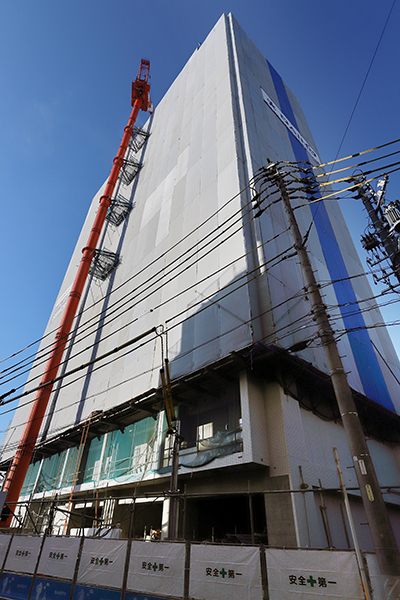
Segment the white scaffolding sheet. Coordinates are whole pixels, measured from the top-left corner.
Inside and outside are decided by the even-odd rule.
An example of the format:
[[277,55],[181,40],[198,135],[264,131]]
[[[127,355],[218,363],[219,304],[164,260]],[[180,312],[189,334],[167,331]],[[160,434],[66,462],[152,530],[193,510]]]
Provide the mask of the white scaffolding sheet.
[[85,539],[82,552],[77,582],[80,584],[96,584],[94,585],[116,588],[121,588],[123,579],[124,568],[126,556],[127,540],[122,541],[110,539],[95,539]]
[[12,541],[5,565],[5,570],[12,571],[23,574],[33,574],[36,565],[42,539],[41,537],[25,536],[17,536],[15,535]]
[[185,552],[185,545],[181,543],[155,542],[149,542],[133,541],[132,545],[127,585],[127,589],[143,593],[156,594],[170,596],[183,596]]
[[77,558],[81,539],[79,538],[49,537],[45,540],[39,564],[38,571],[38,576],[52,576],[68,580],[72,580],[74,573]]
[[382,575],[380,572],[376,555],[371,553],[365,553],[364,556],[366,560],[369,578],[371,583],[372,592],[373,596],[373,600],[388,600],[400,598],[400,576],[392,576]]
[[354,600],[361,600],[365,599],[354,553],[333,551],[288,550],[266,549],[269,596],[270,600],[282,600],[282,597],[305,600],[327,599]]
[[11,535],[7,534],[1,535],[0,536],[0,569],[2,568],[5,556],[10,543]]
[[262,593],[260,559],[259,549],[254,547],[247,547],[191,545],[190,589],[189,593],[190,597],[200,600],[262,600]]

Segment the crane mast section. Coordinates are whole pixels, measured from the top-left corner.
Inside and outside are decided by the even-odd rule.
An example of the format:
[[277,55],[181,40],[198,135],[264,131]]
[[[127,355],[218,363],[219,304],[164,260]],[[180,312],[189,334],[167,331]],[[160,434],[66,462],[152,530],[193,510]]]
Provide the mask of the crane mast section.
[[132,85],[132,111],[121,142],[117,155],[114,159],[112,169],[103,195],[100,199],[99,207],[86,245],[82,251],[82,256],[78,269],[60,324],[56,333],[50,355],[40,382],[40,388],[36,394],[26,425],[5,481],[3,491],[7,492],[6,505],[1,517],[0,527],[9,527],[12,517],[12,510],[18,500],[42,423],[58,370],[87,277],[91,263],[95,255],[96,248],[119,175],[138,114],[140,110],[147,111],[150,104],[149,89],[150,91],[149,76],[150,62],[146,59],[142,59],[137,76]]

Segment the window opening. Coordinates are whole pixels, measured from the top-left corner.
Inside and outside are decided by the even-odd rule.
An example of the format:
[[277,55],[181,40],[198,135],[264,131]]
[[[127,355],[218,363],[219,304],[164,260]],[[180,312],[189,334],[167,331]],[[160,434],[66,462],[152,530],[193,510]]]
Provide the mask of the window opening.
[[23,486],[20,495],[23,496],[30,494],[33,490],[37,477],[39,470],[40,465],[40,461],[30,464],[26,474]]
[[134,479],[139,476],[145,471],[156,468],[157,464],[153,441],[155,436],[155,429],[156,423],[152,417],[148,417],[125,428],[124,432],[117,430],[110,433],[107,439],[104,453],[104,457],[100,479],[109,479],[121,477],[131,477]]
[[208,439],[213,437],[214,426],[213,422],[209,422],[198,426],[197,428],[197,432],[198,450],[202,450],[203,449],[203,445],[201,442]]
[[[235,381],[230,383],[225,383],[219,388],[215,388],[215,381],[210,390],[206,389],[204,384],[198,388],[198,392],[195,396],[192,389],[187,394],[191,396],[184,400],[184,393],[180,393],[180,400],[177,408],[178,418],[181,424],[181,433],[183,440],[181,444],[179,464],[189,468],[200,467],[218,458],[242,451],[243,447],[241,423],[239,383]],[[160,469],[170,468],[172,460],[172,441],[169,436],[165,436]]]
[[253,506],[254,521],[253,525],[254,529],[252,536],[252,529],[248,496],[228,495],[221,497],[198,499],[187,499],[187,506],[186,531],[182,533],[186,538],[195,541],[204,541],[234,544],[251,544],[253,536],[256,543],[268,543],[265,507],[263,494],[252,494],[251,499]]
[[229,432],[240,430],[240,410],[239,385],[236,381],[229,384],[225,384],[219,388],[210,390],[202,389],[195,398],[180,403],[178,408],[181,425],[181,433],[184,438],[187,448],[194,447],[204,440],[214,437],[218,434],[223,435]]
[[59,484],[61,465],[65,458],[65,452],[58,455],[56,454],[50,457],[45,458],[43,462],[42,469],[39,476],[36,488],[36,492],[51,491],[58,488]]

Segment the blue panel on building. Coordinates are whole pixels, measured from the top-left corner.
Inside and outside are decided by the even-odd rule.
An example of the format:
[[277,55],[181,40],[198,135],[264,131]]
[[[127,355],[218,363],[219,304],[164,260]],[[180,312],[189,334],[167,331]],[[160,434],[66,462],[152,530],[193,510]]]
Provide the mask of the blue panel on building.
[[[334,232],[324,203],[323,201],[311,205],[311,210],[324,256],[333,284],[338,303],[346,329],[352,333],[348,337],[361,381],[366,395],[370,398],[391,410],[395,411],[393,403],[391,399],[379,364],[375,353],[353,288],[349,280],[349,275]],[[297,123],[282,79],[267,60],[282,112],[297,130]],[[293,134],[288,130],[289,136],[296,161],[309,161],[307,152]]]

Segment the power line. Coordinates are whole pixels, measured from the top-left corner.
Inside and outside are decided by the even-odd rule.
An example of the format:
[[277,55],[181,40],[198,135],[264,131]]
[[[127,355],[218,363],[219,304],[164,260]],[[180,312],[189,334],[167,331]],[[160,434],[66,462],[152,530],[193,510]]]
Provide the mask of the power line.
[[[241,287],[243,287],[244,286],[240,286],[231,292],[229,293],[233,293],[236,291]],[[174,318],[178,317],[178,316],[183,313],[179,313],[172,318]],[[218,236],[221,235],[220,232],[217,237],[211,241],[215,241],[215,239],[218,239]],[[187,319],[183,319],[179,324],[181,324]],[[204,300],[200,300],[198,304],[199,304],[205,301]],[[204,310],[209,307],[207,306],[200,310]],[[213,303],[221,301],[218,299]],[[237,230],[238,231],[243,228],[243,226]],[[194,249],[193,248],[193,245],[192,247],[190,250]],[[174,327],[178,325],[178,324],[175,324]],[[124,282],[123,284],[124,286],[126,282]],[[103,301],[104,299],[105,298],[100,299]],[[98,315],[96,315],[96,318],[98,318]],[[291,335],[293,333],[291,333],[287,335]],[[101,356],[99,359],[102,358]],[[12,400],[11,398],[10,403]],[[137,304],[133,305],[136,306],[136,305]],[[169,322],[171,320],[170,318]],[[83,365],[86,366],[88,365]],[[69,374],[65,375],[66,376]],[[239,210],[238,212],[240,212]],[[223,233],[225,233],[224,231]],[[237,233],[236,231],[235,233]],[[229,239],[228,237],[227,239]],[[225,239],[224,241],[226,241]],[[268,241],[270,241],[269,239]],[[204,249],[203,247],[202,249]],[[264,266],[263,264],[262,266]],[[211,274],[210,276],[212,276]],[[132,277],[131,279],[133,279]],[[189,287],[188,289],[190,289]],[[228,293],[227,295],[229,295]],[[196,314],[198,314],[197,312]],[[303,316],[302,318],[304,318]],[[207,343],[209,343],[208,341]],[[93,347],[92,345],[91,347]]]
[[[137,287],[130,291],[124,296],[111,306],[111,308],[114,306],[140,290],[140,287],[144,285],[153,279],[158,275],[161,275],[161,281],[165,274],[165,269],[163,268],[154,275],[149,278],[143,282]],[[126,280],[120,285],[115,288],[110,292],[104,296],[99,300],[94,302],[91,306],[81,311],[81,314],[94,307],[97,304],[104,301],[107,297],[131,281],[139,275],[138,273]],[[181,265],[182,256],[190,252],[196,247],[196,255],[198,251],[198,246],[200,242],[198,242],[195,246],[191,246],[183,255],[179,255],[171,264],[178,263],[178,266],[182,266]],[[97,321],[98,318],[102,316],[103,312],[107,312],[107,310],[110,315],[110,305],[107,308],[94,316],[85,323],[85,327],[91,321]],[[31,358],[37,358],[37,356],[42,354],[47,348],[51,349],[53,344],[49,344],[48,346],[41,350],[36,354],[31,355],[21,362],[25,362]],[[219,232],[215,238],[207,243],[202,249],[206,247],[225,232]],[[241,211],[239,211],[229,217],[221,226],[225,224]],[[142,272],[155,262],[147,264],[141,271],[140,274],[144,273]],[[203,241],[214,233],[212,230],[202,241]],[[157,280],[151,284],[151,286],[155,285],[159,282]],[[163,258],[165,254],[159,256],[156,260]],[[54,330],[42,338],[43,339],[55,331]],[[90,325],[93,327],[97,326],[97,322]],[[145,288],[142,293],[148,290],[150,288]],[[2,372],[10,371],[10,368],[4,371]],[[17,366],[21,363],[17,363],[16,367]],[[235,223],[231,224],[232,227]]]
[[[289,331],[278,339],[281,341],[290,335],[291,336],[300,331],[304,331],[305,325],[302,321],[308,317],[308,325],[313,324],[313,320],[310,312],[298,318],[296,321],[292,321],[259,340],[267,342],[269,338],[274,338],[276,344],[277,340],[277,333],[282,332],[289,327],[292,327],[296,322],[301,323],[297,329]],[[201,348],[219,339],[224,336],[232,333],[244,325],[248,324],[272,311],[276,308],[276,306],[262,313],[243,322],[227,331],[218,334],[185,352],[180,354],[177,358],[181,359],[192,352]],[[103,393],[107,393],[120,386],[129,383],[147,373],[151,373],[156,367],[154,366],[146,371],[143,371],[109,388],[96,391],[96,397]],[[385,327],[385,323],[368,326],[343,329],[336,331],[336,335],[340,338],[349,332],[364,329],[371,329]],[[286,299],[280,305],[285,305],[289,301],[306,295],[303,289],[293,295],[290,299]],[[80,399],[66,406],[59,407],[56,412],[60,412],[80,403]],[[390,326],[400,325],[400,320],[386,324]],[[123,358],[128,353],[138,349],[145,344],[142,344],[118,358]],[[0,416],[12,411],[13,408],[8,411],[1,411]],[[68,429],[68,425],[57,429],[57,431]],[[66,384],[67,386],[76,382],[79,378]],[[314,340],[318,339],[318,331],[314,336]],[[178,326],[185,321],[181,321],[173,326]],[[101,368],[110,363],[107,363],[96,368]],[[18,408],[22,408],[31,402],[29,402]],[[93,396],[87,396],[86,400],[90,399]],[[13,446],[8,446],[9,450]]]
[[[211,220],[227,207],[230,203],[242,194],[245,190],[249,188],[249,185],[248,185],[233,196],[223,205],[187,234],[163,253],[156,257],[155,261],[161,260],[161,259],[174,250],[187,239],[192,235],[198,231],[207,223]],[[135,274],[114,288],[112,290],[99,300],[94,302],[91,306],[80,312],[85,312],[97,304],[101,302],[110,295],[114,293],[127,284],[140,274],[136,273]],[[57,331],[57,327],[40,338],[31,343],[24,348],[1,360],[0,363],[10,359],[40,342],[47,337],[53,334]],[[141,273],[154,264],[154,260],[153,263],[149,263],[142,269]],[[229,220],[243,209],[241,209],[226,219]],[[205,239],[213,232],[211,232],[203,239]],[[250,205],[250,202],[244,207],[245,208]]]
[[[127,312],[132,310],[141,302],[148,299],[150,293],[150,295],[157,292],[158,288],[150,292],[148,287],[139,292],[143,295],[146,294],[146,295],[138,299],[136,295],[132,304],[127,307],[125,302],[119,309],[109,310],[107,315],[108,319],[107,322],[103,316],[103,319],[102,327],[120,317]],[[201,280],[197,280],[193,284],[182,290],[182,289],[174,296],[155,306],[152,310],[155,310],[173,300],[180,295],[184,294],[197,285],[203,283],[212,277],[228,268],[240,260],[242,260],[257,250],[253,249],[248,252],[213,272],[208,275]],[[104,341],[108,338],[116,334],[126,327],[131,326],[132,322],[130,322],[113,331],[108,335],[102,337],[96,344],[92,344],[76,353],[61,363],[62,364],[83,353]],[[166,281],[163,281],[163,285],[167,285],[169,283],[178,275],[195,264],[198,264],[199,260],[205,258],[210,250],[208,250],[207,253],[202,256],[195,256],[194,262],[183,267],[181,271]],[[219,247],[243,229],[243,228],[250,220],[243,225],[242,225],[235,231],[222,241],[218,241],[217,245],[212,248],[211,251]],[[278,238],[286,230],[284,230],[271,238],[262,244],[262,247]],[[83,330],[83,333],[92,327],[98,327],[99,325],[97,319],[99,319],[99,314],[92,318],[97,320],[95,323]],[[169,272],[163,274],[162,279],[169,275],[178,267],[182,267],[183,263],[179,260],[179,264]],[[16,374],[3,382],[3,386],[6,383],[11,381],[23,373]],[[73,341],[77,344],[90,335],[91,335],[95,332],[90,332],[82,338]],[[134,290],[125,296],[124,299],[128,296],[138,291],[138,287]],[[35,365],[36,367],[46,361],[43,360]],[[119,310],[125,306],[125,308],[122,312],[116,312]],[[118,313],[112,318],[109,317],[115,312]],[[39,375],[30,381],[37,379],[41,376]],[[218,238],[214,238],[210,243],[215,241]],[[192,258],[195,255],[190,255],[188,259]],[[221,235],[227,231],[227,230],[221,232]],[[23,371],[24,374],[29,370]],[[88,325],[86,323],[81,327]],[[137,320],[142,317],[138,317]],[[18,387],[24,387],[22,385]],[[43,356],[40,357],[42,360]]]
[[384,34],[393,10],[396,0],[393,0],[391,7],[383,28],[374,52],[365,76],[359,93],[354,106],[341,141],[333,164],[336,160],[339,154],[348,131],[352,120],[360,99],[368,78],[370,72],[376,56]]
[[[290,300],[298,298],[304,295],[304,290],[295,294],[290,298],[285,299],[281,304],[269,309],[258,315],[247,320],[244,320],[238,325],[209,339],[202,343],[192,347],[189,351],[182,353],[176,358],[181,359],[191,352],[196,350],[224,336],[232,333],[245,325],[249,325],[255,320],[271,312],[276,308],[287,304]],[[152,372],[157,368],[154,366],[146,371],[143,371],[121,382],[102,391],[97,390],[95,394],[97,398],[100,394],[109,392],[116,388],[142,376],[147,373]],[[147,343],[153,342],[156,338],[153,338],[119,356],[118,359],[124,358],[129,353],[138,349]],[[60,412],[80,403],[80,399],[76,401],[59,407],[55,412]],[[4,402],[3,405],[35,391],[37,388],[27,391],[19,396]],[[32,399],[22,405],[18,406],[17,410],[24,409],[35,400]],[[72,381],[63,384],[63,388],[75,383],[84,376],[80,376]],[[235,292],[239,288],[236,288],[223,297],[218,299],[217,302],[221,302],[225,297]],[[14,409],[0,411],[0,416],[13,411]],[[97,366],[96,370],[104,367],[114,361]],[[185,320],[174,324],[171,329],[180,325]],[[65,377],[79,369],[75,369],[70,373],[66,373],[62,376]],[[281,328],[282,331],[291,325],[289,323]],[[280,330],[279,329],[274,332],[275,337]],[[64,431],[69,425],[61,427]],[[299,320],[307,317],[307,315],[303,315]],[[91,399],[91,396],[87,396],[85,400]],[[209,305],[202,310],[206,309],[213,305]],[[102,356],[95,361],[101,360]],[[161,362],[159,366],[161,369]]]
[[[134,275],[126,281],[116,288],[115,288],[104,297],[100,300],[96,302],[92,305],[83,311],[80,313],[84,312],[90,308],[94,308],[93,307],[97,302],[104,301],[105,298],[133,279],[137,275]],[[193,230],[187,234],[187,236],[175,244],[171,249],[171,250],[174,248],[185,239],[191,235],[204,225],[209,219],[207,219],[201,224]],[[219,212],[225,207],[235,198],[238,196],[236,195],[230,199],[226,202],[224,206],[217,210],[210,218],[214,216]],[[22,364],[27,362],[30,358],[34,359],[36,357],[36,359],[38,355],[30,355],[32,356],[26,358],[22,363]],[[380,148],[394,143],[400,140],[396,140],[375,148]],[[119,302],[120,302],[129,295],[137,291],[137,288],[131,292],[118,301]],[[236,214],[241,213],[240,209],[238,212],[233,215],[226,220],[225,223],[231,219]],[[96,320],[100,317],[102,313],[101,313],[97,315],[96,315],[91,319],[93,320],[97,319]],[[361,164],[359,165],[364,164],[375,161],[380,159],[372,159],[372,161],[367,161],[363,163],[359,163]],[[319,201],[322,199],[326,199],[327,197],[332,196],[332,194],[328,196],[324,196],[323,198],[315,200],[313,201]],[[51,335],[52,332],[50,332],[41,338],[44,339],[47,335]],[[188,250],[184,253],[189,252],[193,249],[193,245],[192,247],[188,249]],[[355,156],[363,154],[363,152],[361,152],[351,156]],[[380,158],[386,158],[384,157],[390,156],[397,153],[393,153]],[[24,349],[19,352],[21,352],[25,350],[31,346],[29,345],[24,348]],[[148,282],[157,275],[157,274],[152,276],[152,278],[148,279],[147,282]],[[11,367],[2,372],[6,372],[13,368]],[[39,351],[39,356],[44,350],[46,349],[43,349]],[[37,340],[32,344],[36,344],[39,340]],[[107,307],[108,314],[109,316],[109,307]],[[372,148],[371,150],[366,151],[364,152],[369,152],[373,150]],[[352,167],[348,167],[348,168],[352,168],[356,165],[352,165]],[[163,274],[161,270],[158,274]],[[21,363],[17,363],[16,368]],[[241,190],[242,191],[238,193],[240,194],[245,190]],[[155,260],[157,260],[162,257],[160,256]],[[11,356],[14,356],[19,353],[16,353]],[[92,326],[96,326],[95,322]],[[145,282],[144,282],[140,285],[144,285]],[[146,268],[150,265],[148,265],[144,268]],[[400,163],[394,163],[396,164],[400,164]],[[207,234],[209,235],[205,237],[207,237],[211,234]],[[320,184],[323,185],[327,185],[325,184]],[[87,326],[87,323],[84,325]],[[319,176],[321,175],[317,175],[317,177]],[[247,206],[250,204],[249,202]],[[6,360],[8,359],[4,359],[2,360]],[[24,371],[24,373],[26,372],[28,371]],[[51,347],[51,345],[48,346]],[[342,160],[344,159],[339,159]],[[288,164],[290,163],[285,163]],[[248,187],[250,186],[245,186]]]
[[[156,327],[135,338],[97,358],[90,361],[54,378],[50,383],[62,380],[75,372],[83,369],[111,354],[116,352],[133,343],[145,335],[148,335],[149,331],[155,331]],[[235,284],[242,279],[246,279],[246,281],[237,287],[223,295],[213,302],[193,314],[198,314],[211,306],[217,302],[221,302],[225,298],[238,290],[247,284],[247,279],[249,275],[253,275],[253,278],[259,276],[258,267],[250,272],[246,271],[243,275],[236,279],[226,286],[225,290]],[[2,405],[7,404],[39,390],[42,387],[39,385],[7,400],[3,400]],[[287,249],[263,264],[262,267],[266,266],[270,263],[279,260],[283,260],[283,256],[291,249]],[[213,292],[211,295],[198,301],[191,306],[191,310],[196,306],[200,305],[216,295]],[[195,315],[189,315],[179,322],[170,327],[171,329],[188,320]],[[187,312],[187,308],[179,313],[170,318],[167,322],[171,321],[177,317]],[[13,391],[7,394],[13,393],[25,385],[21,385]],[[38,377],[31,379],[30,383]],[[2,398],[6,397],[3,394]]]
[[[214,238],[205,243],[205,240],[214,234],[214,231],[209,232],[203,239],[194,246],[192,246],[174,260],[168,267],[169,268],[176,263],[178,264],[174,268],[170,269],[170,273],[182,266],[182,264],[194,256],[196,257],[196,263],[207,255],[205,254],[199,258],[197,255],[199,250],[204,250],[210,244],[215,241],[229,229],[239,222],[242,221],[245,216],[251,212],[251,208],[244,213],[242,213],[243,209],[241,207],[237,212],[232,215],[221,224],[218,226],[217,230],[224,226],[237,215],[241,214],[241,216],[224,230],[217,232]],[[111,306],[111,308],[117,304],[120,303],[128,297],[138,292],[142,295],[150,289],[148,287],[141,290],[139,289],[159,275],[161,276],[160,281],[162,281],[168,273],[165,272],[165,268],[163,268],[143,282],[137,287],[130,291]],[[30,360],[30,365],[34,359],[42,358],[51,351],[53,344],[49,344],[48,346],[41,350],[35,355],[28,357],[16,365],[15,366],[20,368],[18,369],[25,368],[27,361]],[[119,309],[110,312],[110,306],[107,306],[107,308],[95,315],[83,325],[87,328],[83,330],[86,331],[92,327],[98,327],[98,321],[101,317],[102,314],[107,312],[108,320],[111,313]],[[136,274],[114,289],[108,294],[106,296],[95,302],[89,307],[80,312],[80,315],[87,310],[92,309],[97,303],[105,300],[111,293],[116,291],[125,285],[139,274]],[[250,218],[248,221],[240,226],[233,235],[243,229],[251,220]],[[186,257],[185,261],[182,261],[182,257],[189,253],[194,250],[193,254]],[[147,264],[141,271],[140,274],[142,274],[144,270],[155,262]],[[232,237],[230,236],[222,241],[218,241],[218,246]],[[150,288],[158,284],[157,279],[150,284]],[[224,206],[227,206],[230,201],[231,201],[238,196],[236,195],[227,202]],[[12,366],[4,371],[5,372],[11,371]],[[182,271],[189,267],[185,266],[178,275],[183,272]],[[91,325],[87,326],[90,321],[94,321]],[[166,255],[161,255],[157,258],[162,258]],[[244,208],[245,208],[247,208],[250,204],[249,202]],[[213,216],[215,216],[219,211],[216,211]],[[75,340],[76,343],[82,340]],[[72,334],[76,336],[76,331]],[[44,352],[49,348],[49,352]],[[154,294],[157,290],[153,290]],[[201,226],[195,229],[195,231]],[[201,246],[202,242],[204,246]],[[175,244],[174,248],[178,244]],[[106,323],[102,323],[103,326]]]

